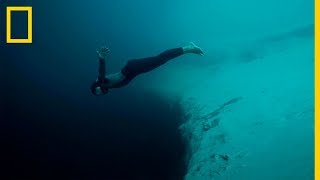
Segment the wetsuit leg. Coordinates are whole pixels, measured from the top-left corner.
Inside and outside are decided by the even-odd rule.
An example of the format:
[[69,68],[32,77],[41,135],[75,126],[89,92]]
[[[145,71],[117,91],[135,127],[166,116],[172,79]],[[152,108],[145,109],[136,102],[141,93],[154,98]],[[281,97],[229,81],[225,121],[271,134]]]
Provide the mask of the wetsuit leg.
[[137,59],[129,60],[126,65],[122,70],[122,72],[128,79],[132,79],[136,76],[140,74],[148,72],[164,64],[170,60],[180,56],[184,54],[183,49],[181,48],[174,48],[176,49],[171,49],[163,52],[157,56],[139,59]]

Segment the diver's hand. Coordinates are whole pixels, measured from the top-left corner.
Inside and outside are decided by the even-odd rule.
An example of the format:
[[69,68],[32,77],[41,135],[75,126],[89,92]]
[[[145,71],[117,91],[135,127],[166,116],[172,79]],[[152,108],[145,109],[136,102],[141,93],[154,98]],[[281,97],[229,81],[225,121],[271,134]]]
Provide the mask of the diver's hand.
[[104,46],[105,47],[102,47],[98,49],[97,49],[96,53],[97,52],[99,59],[105,59],[108,54],[110,51],[110,49]]

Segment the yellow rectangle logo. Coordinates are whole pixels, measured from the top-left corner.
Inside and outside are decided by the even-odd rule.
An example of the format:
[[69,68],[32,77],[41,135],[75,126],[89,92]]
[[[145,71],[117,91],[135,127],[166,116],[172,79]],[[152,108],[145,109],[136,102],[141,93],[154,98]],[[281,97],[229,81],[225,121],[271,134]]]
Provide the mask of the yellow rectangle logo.
[[[7,43],[32,43],[32,33],[33,35],[32,28],[32,7],[27,6],[23,7],[14,7],[10,6],[12,7],[7,7]],[[11,32],[11,15],[13,11],[27,11],[28,15],[28,38],[26,39],[12,39]]]

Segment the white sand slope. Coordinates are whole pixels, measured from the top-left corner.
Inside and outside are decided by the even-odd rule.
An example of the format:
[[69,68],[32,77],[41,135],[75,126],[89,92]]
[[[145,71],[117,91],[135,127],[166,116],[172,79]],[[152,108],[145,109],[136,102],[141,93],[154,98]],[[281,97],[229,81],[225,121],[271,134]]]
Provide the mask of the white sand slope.
[[293,37],[277,42],[268,42],[252,53],[259,53],[247,61],[241,55],[234,53],[228,63],[214,64],[203,67],[185,66],[181,68],[173,67],[162,71],[162,84],[155,83],[154,88],[162,92],[166,92],[165,96],[180,96],[182,105],[188,113],[186,122],[179,127],[183,136],[189,143],[188,156],[188,172],[184,178],[187,180],[233,179],[238,180],[257,179],[262,180],[313,179],[313,67],[314,60],[313,49],[313,41],[311,37]]

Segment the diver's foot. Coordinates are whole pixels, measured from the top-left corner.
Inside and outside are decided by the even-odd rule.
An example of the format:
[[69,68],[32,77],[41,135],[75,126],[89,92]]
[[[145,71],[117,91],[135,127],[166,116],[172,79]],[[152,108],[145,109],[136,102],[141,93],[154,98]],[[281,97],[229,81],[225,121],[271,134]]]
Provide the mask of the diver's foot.
[[196,45],[192,42],[190,42],[190,44],[184,47],[183,46],[184,53],[191,53],[199,55],[204,56],[204,52],[203,51],[200,47]]

